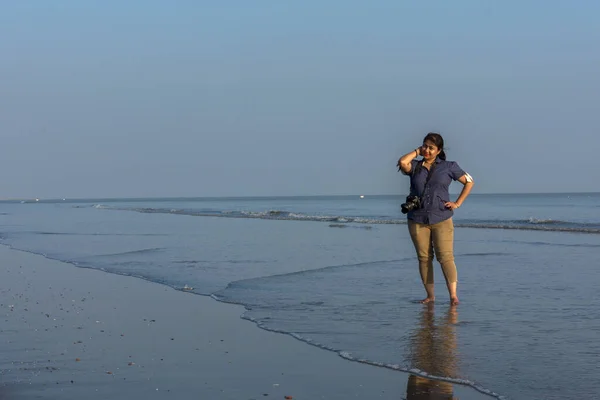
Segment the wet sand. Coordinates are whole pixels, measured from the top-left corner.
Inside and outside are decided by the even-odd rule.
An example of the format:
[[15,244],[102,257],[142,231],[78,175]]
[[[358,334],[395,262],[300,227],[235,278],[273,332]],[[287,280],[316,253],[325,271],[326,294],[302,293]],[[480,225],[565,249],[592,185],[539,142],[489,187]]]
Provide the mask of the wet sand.
[[[220,303],[210,298],[191,294],[140,279],[86,269],[0,246],[0,350],[0,399],[155,399],[186,398],[209,399],[283,399],[290,395],[293,399],[391,399],[414,398],[415,378],[409,382],[409,374],[348,361],[335,354],[303,343],[289,336],[265,331],[240,318],[244,307]],[[421,398],[491,399],[470,388],[419,379],[418,391],[439,390],[438,398],[431,394]]]

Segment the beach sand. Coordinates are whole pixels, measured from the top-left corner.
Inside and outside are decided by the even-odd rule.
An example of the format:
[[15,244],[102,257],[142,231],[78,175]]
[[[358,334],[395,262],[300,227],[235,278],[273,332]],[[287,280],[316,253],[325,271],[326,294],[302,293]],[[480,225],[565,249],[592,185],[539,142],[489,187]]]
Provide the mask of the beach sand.
[[[0,246],[0,343],[2,354],[0,361],[0,399],[168,399],[172,398],[217,399],[283,399],[290,395],[293,399],[406,399],[409,374],[345,360],[336,354],[303,343],[290,336],[264,331],[251,322],[240,318],[244,307],[219,302],[207,297],[194,295],[140,279],[81,268]],[[455,399],[491,399],[467,387],[452,384]],[[453,398],[444,396],[423,398]]]

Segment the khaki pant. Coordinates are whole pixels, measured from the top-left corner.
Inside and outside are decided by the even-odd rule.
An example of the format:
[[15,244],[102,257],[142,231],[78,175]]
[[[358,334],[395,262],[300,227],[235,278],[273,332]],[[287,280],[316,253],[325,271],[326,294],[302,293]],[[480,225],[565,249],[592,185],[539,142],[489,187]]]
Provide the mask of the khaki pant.
[[434,253],[441,266],[447,283],[457,282],[457,272],[453,252],[454,226],[451,218],[436,224],[430,225],[417,223],[408,219],[408,224],[409,232],[417,253],[421,278],[424,284],[434,284],[434,279],[433,261]]

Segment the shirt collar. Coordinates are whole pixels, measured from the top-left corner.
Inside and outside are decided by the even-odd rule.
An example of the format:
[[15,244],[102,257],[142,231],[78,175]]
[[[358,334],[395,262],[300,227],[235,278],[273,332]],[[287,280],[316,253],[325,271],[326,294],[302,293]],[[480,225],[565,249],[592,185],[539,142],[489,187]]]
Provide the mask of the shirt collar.
[[[435,164],[438,164],[442,162],[442,160],[438,157],[436,157]],[[423,163],[424,161],[424,159],[421,159],[420,162]]]

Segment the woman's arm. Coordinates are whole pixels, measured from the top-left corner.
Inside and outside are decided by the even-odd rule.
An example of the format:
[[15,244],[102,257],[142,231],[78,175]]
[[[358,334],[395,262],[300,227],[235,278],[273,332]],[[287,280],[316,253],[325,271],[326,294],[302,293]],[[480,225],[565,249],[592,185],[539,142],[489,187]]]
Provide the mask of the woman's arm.
[[399,160],[397,164],[401,171],[406,174],[410,173],[411,169],[411,164],[412,160],[413,160],[420,155],[420,147],[419,147],[414,150],[402,156]]
[[462,190],[459,196],[455,202],[449,202],[445,203],[445,206],[453,210],[460,207],[469,195],[471,191],[474,184],[473,179],[467,173],[461,177],[457,180],[464,185]]

